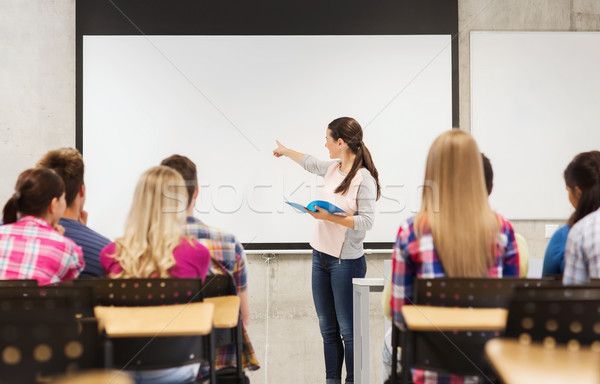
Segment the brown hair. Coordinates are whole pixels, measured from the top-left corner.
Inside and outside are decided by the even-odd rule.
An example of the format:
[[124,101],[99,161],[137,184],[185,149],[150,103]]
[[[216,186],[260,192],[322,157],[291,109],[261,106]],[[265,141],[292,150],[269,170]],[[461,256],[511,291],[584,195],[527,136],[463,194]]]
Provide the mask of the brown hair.
[[352,180],[360,168],[364,167],[370,172],[376,183],[377,189],[377,200],[381,194],[381,190],[378,178],[378,172],[373,162],[370,152],[363,142],[363,131],[360,125],[355,119],[348,117],[341,117],[332,121],[328,126],[331,136],[335,140],[341,139],[346,143],[348,147],[356,156],[351,169],[344,179],[334,192],[344,194],[348,192]]
[[54,198],[60,198],[65,191],[63,182],[56,172],[50,169],[37,168],[24,170],[19,176],[15,188],[15,192],[5,205],[3,211],[3,220],[6,225],[17,221],[19,212],[22,216],[31,215],[40,217],[45,213]]
[[590,151],[581,153],[575,156],[564,171],[564,177],[566,185],[573,191],[576,186],[582,191],[575,211],[568,220],[568,225],[572,226],[578,221],[590,213],[596,210],[600,207],[600,151]]
[[489,159],[485,154],[481,153],[482,160],[484,173],[484,177],[487,191],[488,195],[490,195],[492,191],[493,187],[493,179],[494,175],[493,170],[491,163]]
[[196,187],[198,183],[197,174],[197,170],[195,164],[187,157],[181,155],[175,154],[163,160],[160,165],[169,167],[177,171],[183,178],[186,184],[186,188],[188,196],[188,208],[191,203]]
[[81,154],[77,149],[69,147],[48,151],[37,163],[37,167],[53,169],[62,179],[65,185],[65,196],[67,206],[70,206],[73,202],[84,182],[84,167],[83,158]]

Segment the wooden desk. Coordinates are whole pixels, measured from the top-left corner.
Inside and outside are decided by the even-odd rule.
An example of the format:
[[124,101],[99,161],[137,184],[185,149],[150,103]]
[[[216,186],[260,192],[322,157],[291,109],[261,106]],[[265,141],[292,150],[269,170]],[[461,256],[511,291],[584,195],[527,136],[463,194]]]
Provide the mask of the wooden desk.
[[570,351],[565,347],[546,348],[541,345],[522,345],[515,340],[501,339],[494,339],[487,342],[485,348],[486,354],[502,381],[507,384],[563,384],[567,383],[588,384],[600,384],[600,352],[594,352],[587,348],[583,348],[578,351]]
[[96,370],[87,372],[67,375],[63,376],[51,381],[52,384],[134,384],[134,380],[126,373],[115,370]]
[[444,331],[452,330],[477,331],[485,331],[504,330],[508,313],[506,309],[498,308],[452,308],[416,305],[406,305],[402,307],[402,311],[406,324],[411,331],[433,331],[437,330]]
[[199,336],[211,334],[215,304],[202,302],[177,305],[154,306],[144,307],[107,307],[99,306],[95,307],[95,314],[106,331],[107,335],[112,338],[131,337],[176,336]]
[[240,298],[237,296],[221,296],[219,297],[210,297],[204,298],[204,302],[213,304],[215,309],[214,311],[213,324],[214,328],[220,329],[225,328],[235,328],[238,324],[240,308]]

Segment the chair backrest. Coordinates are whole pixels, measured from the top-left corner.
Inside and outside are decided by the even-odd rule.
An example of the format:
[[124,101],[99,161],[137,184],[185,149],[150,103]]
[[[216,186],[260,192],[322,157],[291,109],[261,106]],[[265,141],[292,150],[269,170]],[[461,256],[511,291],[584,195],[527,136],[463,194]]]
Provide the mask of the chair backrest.
[[[411,332],[407,351],[411,351],[412,359],[411,366],[439,372],[451,373],[459,375],[475,375],[490,374],[483,357],[484,345],[490,339],[501,335],[501,331],[441,331]],[[440,278],[436,279],[415,279],[413,299],[414,304],[447,307],[500,308],[506,308],[517,287],[555,286],[561,283],[553,280],[509,278],[498,279],[492,278]],[[404,376],[406,380],[410,371],[406,370]]]
[[558,281],[549,279],[493,278],[439,278],[435,279],[416,279],[413,298],[415,304],[424,305],[457,307],[506,308],[517,287],[529,287],[556,286],[562,284]]
[[133,279],[88,279],[76,280],[66,283],[92,287],[98,305],[111,306],[152,306],[170,304],[184,304],[190,302],[200,302],[204,299],[202,290],[203,284],[201,279],[190,279],[168,278],[164,279],[148,278],[135,278]]
[[218,275],[211,275],[207,276],[204,282],[202,289],[202,293],[204,297],[213,297],[233,295],[237,295],[237,290],[234,282],[232,276],[224,274]]
[[42,317],[31,318],[26,321],[15,321],[9,317],[0,316],[0,383],[7,384],[28,384],[42,382],[47,382],[49,376],[102,367],[102,363],[97,319],[85,319],[79,320],[71,319],[61,322],[56,321],[50,322]]
[[87,317],[94,317],[94,307],[96,303],[94,297],[91,287],[81,286],[21,286],[17,287],[11,286],[0,287],[0,313],[8,313],[10,310],[10,316],[21,316],[28,317],[40,314],[48,320],[54,319],[58,320]]
[[565,344],[573,346],[584,345],[600,349],[600,286],[571,286],[565,287],[517,288],[514,297],[510,303],[505,336],[516,338],[525,343],[536,342],[543,342],[547,347],[556,344]]
[[[66,284],[86,286],[92,288],[98,305],[109,306],[149,306],[183,304],[203,301],[203,285],[202,280],[198,278],[192,279],[168,278],[164,279],[154,278],[134,278],[130,279],[90,279],[74,280]],[[198,362],[202,357],[206,343],[203,337],[164,337],[160,336],[152,338],[117,338],[111,339],[112,349],[110,356],[110,364],[117,368],[123,368],[133,370],[144,370],[165,368]]]
[[28,279],[24,280],[0,280],[0,287],[34,287],[38,286],[38,284],[37,280],[33,280]]

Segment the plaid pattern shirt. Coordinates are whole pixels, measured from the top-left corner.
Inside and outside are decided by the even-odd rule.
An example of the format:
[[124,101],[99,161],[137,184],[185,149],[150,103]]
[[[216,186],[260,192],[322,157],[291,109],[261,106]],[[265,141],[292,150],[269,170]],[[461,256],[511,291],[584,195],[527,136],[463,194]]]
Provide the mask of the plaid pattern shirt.
[[43,219],[33,216],[26,216],[14,223],[0,226],[0,279],[37,279],[40,285],[45,285],[59,282],[65,280],[76,278],[85,265],[81,248],[71,240],[59,234]]
[[[422,229],[420,238],[416,237],[413,217],[400,226],[393,251],[393,265],[391,309],[394,322],[403,323],[401,309],[403,305],[412,303],[413,291],[413,285],[415,277],[424,278],[441,278],[446,276],[443,267],[436,250],[430,228],[426,227]],[[497,216],[501,224],[501,229],[496,244],[497,263],[487,271],[487,277],[519,276],[519,256],[513,229],[509,221],[498,215]],[[469,377],[439,373],[420,369],[412,369],[414,383],[435,384],[442,383],[457,384],[478,383],[478,377]]]
[[[234,235],[206,225],[199,219],[192,217],[187,217],[187,231],[190,236],[197,238],[200,243],[208,248],[211,256],[211,265],[209,273],[216,274],[228,274],[233,277],[238,292],[244,291],[247,287],[247,271],[246,258],[243,247],[237,240]],[[215,365],[217,369],[230,366],[235,366],[235,345],[229,345],[217,348],[215,360]],[[259,369],[260,367],[255,355],[254,351],[244,326],[243,331],[244,346],[242,360],[244,368],[251,370]]]
[[567,285],[576,284],[583,284],[589,282],[591,278],[600,278],[600,208],[586,216],[574,225],[569,233],[565,250],[565,267],[563,277],[563,284]]

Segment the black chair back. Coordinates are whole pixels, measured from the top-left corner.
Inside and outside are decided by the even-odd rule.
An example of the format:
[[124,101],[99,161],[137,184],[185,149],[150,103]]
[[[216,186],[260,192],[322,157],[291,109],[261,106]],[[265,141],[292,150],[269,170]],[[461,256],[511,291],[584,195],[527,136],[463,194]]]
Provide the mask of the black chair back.
[[28,279],[24,280],[0,280],[0,287],[34,287],[38,286],[38,284],[37,280],[33,280]]
[[0,313],[7,314],[10,310],[10,316],[23,316],[27,317],[34,316],[41,316],[48,320],[56,319],[60,321],[64,319],[94,317],[94,307],[96,303],[92,289],[85,286],[42,286],[38,287],[34,286],[5,286],[0,288]]
[[[98,305],[107,306],[151,306],[185,304],[191,302],[203,302],[203,284],[201,278],[191,279],[169,278],[164,279],[152,278],[133,278],[131,279],[96,279],[74,280],[65,284],[88,287],[93,290]],[[109,368],[136,370],[149,370],[166,368],[199,362],[208,356],[210,344],[206,337],[169,337],[159,336],[155,337],[127,338],[112,338],[107,343],[110,349],[107,355],[108,364]]]
[[105,306],[151,306],[177,304],[184,304],[190,302],[201,302],[203,299],[203,282],[199,279],[190,279],[168,278],[163,279],[149,278],[136,278],[134,279],[94,279],[76,280],[66,283],[81,286],[90,286],[93,290],[97,304]]
[[440,278],[436,279],[415,279],[413,302],[420,305],[427,305],[448,307],[506,308],[517,287],[561,286],[561,282],[551,279],[538,279],[504,278],[500,279],[490,278]]
[[538,342],[543,343],[547,346],[558,344],[593,346],[600,349],[600,286],[570,286],[566,287],[517,288],[516,293],[510,303],[505,337],[517,338],[523,343]]
[[2,316],[0,320],[0,350],[2,354],[0,360],[0,384],[26,384],[47,382],[49,376],[102,367],[102,362],[97,319],[69,319],[62,322],[58,321],[48,321],[43,317],[32,317],[27,320],[22,318],[18,321]]
[[[449,331],[409,332],[405,335],[400,335],[397,330],[393,341],[398,342],[404,337],[402,355],[403,367],[407,365],[428,370],[465,376],[470,375],[489,376],[491,371],[484,358],[484,347],[486,342],[492,338],[500,336],[502,332],[496,331]],[[530,287],[557,286],[561,283],[552,279],[488,278],[440,278],[436,279],[415,279],[413,299],[413,304],[445,307],[506,308],[517,287]],[[410,382],[410,370],[404,370],[403,374],[404,382]]]
[[230,275],[222,274],[220,275],[210,275],[206,277],[205,281],[203,286],[202,293],[204,297],[215,297],[233,295],[237,295],[237,290],[233,279]]

